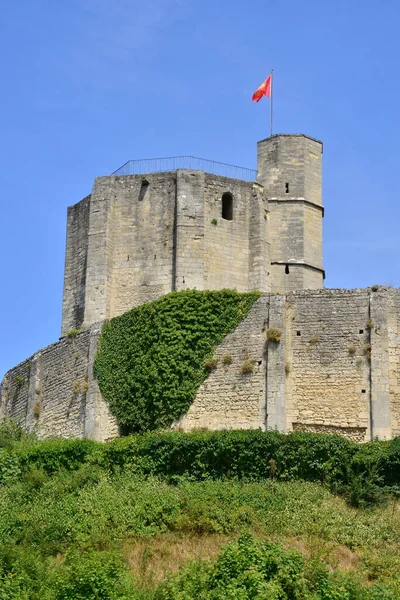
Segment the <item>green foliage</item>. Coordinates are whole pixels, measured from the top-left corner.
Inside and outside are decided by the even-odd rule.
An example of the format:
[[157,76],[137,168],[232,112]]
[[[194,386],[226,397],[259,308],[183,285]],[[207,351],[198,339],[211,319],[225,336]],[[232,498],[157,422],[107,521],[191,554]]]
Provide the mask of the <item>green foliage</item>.
[[36,436],[34,433],[27,430],[16,421],[12,419],[4,419],[0,424],[0,448],[10,449],[19,444],[29,444],[36,440]]
[[365,506],[384,501],[389,495],[400,496],[400,437],[390,441],[377,441],[360,445],[338,436],[298,432],[285,435],[275,431],[246,430],[198,431],[187,433],[179,431],[153,432],[116,439],[104,445],[90,440],[63,440],[59,439],[39,441],[12,422],[5,422],[0,428],[0,478],[6,480],[35,469],[51,474],[64,470],[76,471],[84,464],[96,466],[110,474],[128,470],[138,475],[159,477],[172,482],[181,477],[189,477],[194,480],[234,478],[257,481],[269,479],[271,475],[271,460],[274,465],[273,479],[284,481],[302,480],[320,482],[333,491],[344,495],[352,506]]
[[154,597],[153,592],[137,589],[129,573],[129,566],[124,549],[133,541],[143,537],[151,550],[152,539],[173,535],[185,539],[216,534],[234,537],[250,529],[256,531],[263,539],[304,540],[319,540],[327,545],[340,544],[352,549],[365,547],[366,557],[360,568],[365,579],[378,582],[370,588],[375,595],[361,595],[362,585],[351,578],[332,575],[315,559],[306,567],[301,556],[292,551],[283,551],[279,545],[259,543],[245,535],[241,541],[226,548],[214,564],[204,565],[196,563],[155,592],[158,599],[259,598],[278,598],[375,600],[399,598],[388,590],[388,580],[398,586],[400,567],[398,544],[400,537],[400,522],[392,507],[355,511],[319,484],[310,482],[242,482],[235,479],[192,481],[184,477],[176,477],[172,485],[153,477],[137,476],[126,467],[114,475],[98,465],[86,464],[76,471],[62,469],[50,475],[35,466],[0,486],[0,599],[36,600],[103,599],[149,599]]
[[15,454],[12,454],[1,448],[0,449],[0,484],[1,484],[11,479],[17,478],[21,473],[21,469],[20,464],[18,458]]
[[88,455],[97,447],[96,443],[91,440],[85,439],[77,439],[73,440],[65,439],[52,439],[28,444],[21,444],[15,447],[14,451],[22,467],[28,469],[33,467],[42,469],[48,473],[54,473],[61,469],[74,470],[80,467],[85,461]]
[[92,552],[73,554],[69,556],[65,565],[60,569],[55,578],[52,586],[55,591],[54,600],[118,600],[125,596],[123,588],[127,591],[125,571],[120,555],[108,552]]
[[240,536],[238,542],[227,545],[214,564],[192,563],[177,576],[170,577],[169,581],[156,592],[154,600],[190,600],[194,598],[201,600],[327,600],[374,600],[378,598],[398,598],[395,590],[391,591],[381,586],[363,587],[356,578],[346,575],[332,576],[326,567],[320,564],[306,565],[304,558],[299,552],[292,550],[284,550],[280,544],[256,541],[250,534]]
[[153,302],[138,307],[105,323],[103,327],[95,360],[94,369],[102,394],[108,402],[112,413],[116,418],[123,433],[145,431],[169,427],[171,423],[187,411],[191,404],[198,388],[209,374],[205,362],[212,359],[214,350],[227,334],[233,331],[246,316],[252,305],[260,294],[255,292],[242,294],[232,290],[204,291],[189,290],[169,294]]

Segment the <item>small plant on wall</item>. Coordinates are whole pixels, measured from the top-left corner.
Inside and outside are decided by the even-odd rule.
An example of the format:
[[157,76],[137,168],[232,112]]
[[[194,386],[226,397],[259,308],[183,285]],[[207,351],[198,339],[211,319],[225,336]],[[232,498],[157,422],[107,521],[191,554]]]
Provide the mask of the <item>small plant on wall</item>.
[[269,342],[273,342],[278,343],[281,341],[281,337],[282,333],[281,329],[273,327],[274,328],[268,328],[267,331],[267,341]]
[[38,400],[36,400],[33,407],[33,414],[36,419],[38,419],[40,415],[40,401]]
[[242,364],[241,366],[240,373],[243,375],[252,374],[254,370],[254,360],[250,359],[246,359]]

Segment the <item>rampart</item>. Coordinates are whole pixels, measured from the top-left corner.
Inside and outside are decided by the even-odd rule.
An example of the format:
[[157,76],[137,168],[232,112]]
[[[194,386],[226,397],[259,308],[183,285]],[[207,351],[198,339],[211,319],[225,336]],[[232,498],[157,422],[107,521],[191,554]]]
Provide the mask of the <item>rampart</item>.
[[[283,431],[300,430],[337,433],[358,441],[366,441],[374,438],[387,439],[400,434],[400,289],[379,287],[353,290],[332,290],[326,289],[292,292],[285,295],[263,294],[236,331],[226,337],[216,351],[218,366],[201,386],[191,407],[175,426],[188,430],[200,427],[212,429],[231,428],[265,428]],[[16,418],[29,427],[35,426],[39,436],[87,437],[102,440],[118,435],[118,429],[99,391],[93,376],[93,361],[101,324],[95,324],[87,330],[68,337],[42,350],[7,373],[2,383],[0,415]],[[281,330],[280,342],[266,342],[270,327]],[[253,372],[243,373],[243,365],[251,362]],[[224,355],[232,356],[231,364],[223,366]]]

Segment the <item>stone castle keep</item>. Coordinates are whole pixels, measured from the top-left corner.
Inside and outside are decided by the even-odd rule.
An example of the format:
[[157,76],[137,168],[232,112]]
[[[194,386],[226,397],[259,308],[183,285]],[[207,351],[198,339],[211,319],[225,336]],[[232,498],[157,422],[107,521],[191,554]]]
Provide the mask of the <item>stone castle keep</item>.
[[[322,239],[322,143],[304,135],[275,135],[258,143],[258,168],[253,182],[186,168],[129,175],[116,174],[96,179],[90,195],[68,209],[61,341],[41,350],[6,374],[1,386],[0,415],[19,419],[26,427],[36,426],[39,436],[89,437],[102,440],[118,435],[118,428],[97,386],[92,367],[102,322],[174,290],[235,288],[239,291],[259,290],[263,293],[235,332],[227,336],[215,352],[217,358],[228,352],[234,358],[229,368],[214,370],[200,387],[192,406],[176,425],[187,430],[197,427],[220,428],[252,428],[336,432],[358,441],[400,435],[400,290],[381,287],[353,290],[328,290],[323,288]],[[253,373],[243,376],[238,369],[245,349],[256,365]],[[274,326],[282,331],[281,343],[265,346],[265,330]],[[83,328],[77,335],[67,336],[69,331]]]
[[256,290],[275,293],[323,288],[322,245],[322,205],[321,172],[322,144],[306,136],[282,135],[263,140],[258,145],[258,162],[257,183],[213,175],[200,171],[182,170],[131,176],[111,176],[97,178],[91,195],[68,209],[67,241],[63,309],[62,336],[70,330],[121,314],[135,306],[155,299],[173,290],[234,288],[238,291]]

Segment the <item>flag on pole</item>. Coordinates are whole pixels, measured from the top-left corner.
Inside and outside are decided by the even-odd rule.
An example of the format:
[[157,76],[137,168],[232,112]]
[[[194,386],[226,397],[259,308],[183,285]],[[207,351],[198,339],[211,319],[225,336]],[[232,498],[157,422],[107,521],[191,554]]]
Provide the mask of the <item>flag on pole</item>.
[[272,72],[267,78],[254,93],[252,97],[252,101],[254,101],[259,102],[262,97],[262,96],[271,97]]

